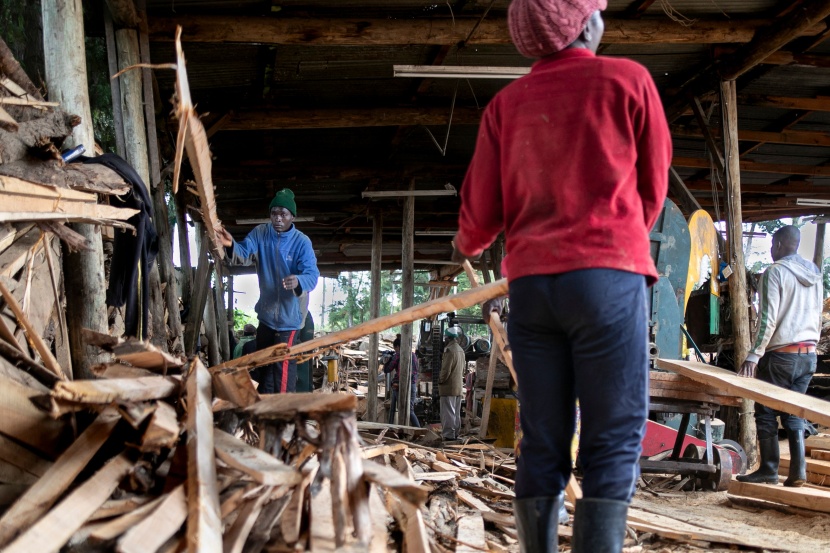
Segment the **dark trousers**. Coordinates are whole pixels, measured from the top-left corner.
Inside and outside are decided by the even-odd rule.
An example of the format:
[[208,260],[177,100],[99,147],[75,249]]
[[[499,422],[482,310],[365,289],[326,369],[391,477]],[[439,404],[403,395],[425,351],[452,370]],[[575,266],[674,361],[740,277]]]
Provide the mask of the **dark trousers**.
[[[297,374],[297,365],[296,360],[292,359],[260,367],[251,371],[251,377],[259,383],[258,392],[267,394],[293,392],[296,390]],[[261,350],[282,343],[292,346],[299,331],[295,330],[289,331],[277,331],[261,323],[257,328],[256,342],[257,350]]]
[[584,497],[630,501],[639,475],[639,460],[648,409],[647,309],[645,279],[642,275],[607,269],[588,269],[561,274],[523,277],[509,283],[511,315],[508,327],[521,404],[520,421],[523,433],[518,460],[515,491],[518,499],[533,497],[557,497],[565,487],[571,474],[571,442],[575,429],[575,401],[579,398],[581,413],[580,458],[584,469],[583,490]]
[[[396,420],[396,416],[399,393],[398,389],[392,389],[389,418],[389,424],[397,424]],[[409,418],[410,426],[420,428],[420,423],[414,411],[414,405],[417,394],[417,389],[413,387],[410,396],[410,413]]]
[[[817,366],[817,357],[815,353],[777,353],[773,352],[766,353],[760,360],[756,375],[758,379],[786,389],[801,393],[805,393]],[[762,439],[777,436],[778,425],[776,417],[780,417],[782,425],[787,430],[796,433],[804,431],[804,419],[793,415],[771,409],[759,403],[755,403],[755,418],[758,439]]]

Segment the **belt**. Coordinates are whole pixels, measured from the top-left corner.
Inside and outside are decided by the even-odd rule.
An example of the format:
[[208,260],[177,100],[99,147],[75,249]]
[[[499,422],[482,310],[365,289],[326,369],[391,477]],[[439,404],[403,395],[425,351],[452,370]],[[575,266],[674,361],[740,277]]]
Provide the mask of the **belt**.
[[792,344],[771,350],[769,350],[773,353],[815,353],[816,347],[814,343],[808,342],[800,343]]

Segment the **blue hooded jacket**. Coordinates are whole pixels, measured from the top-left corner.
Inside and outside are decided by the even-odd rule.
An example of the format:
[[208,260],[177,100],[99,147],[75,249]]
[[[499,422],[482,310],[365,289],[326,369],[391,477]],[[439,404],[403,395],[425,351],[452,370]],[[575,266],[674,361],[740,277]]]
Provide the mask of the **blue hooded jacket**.
[[[302,328],[301,313],[298,297],[303,291],[311,292],[316,286],[319,275],[316,259],[310,239],[293,225],[285,232],[277,232],[270,223],[257,225],[240,243],[235,241],[229,250],[232,264],[242,264],[253,258],[256,265],[260,289],[260,297],[255,307],[260,322],[277,331],[297,330]],[[287,290],[282,286],[282,279],[292,274],[296,275],[300,286],[293,291]]]

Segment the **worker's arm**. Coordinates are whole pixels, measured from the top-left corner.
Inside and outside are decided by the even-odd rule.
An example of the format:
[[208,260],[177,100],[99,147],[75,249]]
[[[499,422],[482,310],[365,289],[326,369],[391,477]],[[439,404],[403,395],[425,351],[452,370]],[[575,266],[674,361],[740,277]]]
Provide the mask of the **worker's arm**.
[[759,308],[760,322],[756,337],[750,350],[739,372],[739,376],[754,377],[756,368],[760,359],[764,354],[767,346],[777,327],[781,301],[781,286],[778,268],[774,265],[765,271],[760,281],[759,292]]
[[465,258],[477,258],[495,239],[503,228],[500,151],[498,116],[498,101],[494,100],[485,110],[480,126],[474,153],[461,189],[461,205],[459,217],[459,229],[454,239],[454,248],[453,261],[460,262]]
[[454,355],[449,351],[445,351],[442,357],[442,364],[441,369],[439,375],[439,384],[444,384],[449,381],[452,370],[454,359]]
[[644,68],[642,78],[641,103],[635,107],[633,116],[635,129],[637,136],[637,162],[638,192],[642,202],[644,221],[647,229],[651,230],[662,210],[668,189],[668,178],[672,155],[672,141],[663,106],[653,81]]
[[225,248],[231,264],[243,264],[256,254],[259,237],[259,227],[256,227],[240,242],[235,241],[228,231],[223,226],[217,233],[221,242]]
[[319,278],[319,271],[317,266],[317,262],[310,239],[305,237],[299,249],[299,257],[297,261],[297,269],[296,274],[289,275],[296,278],[297,282],[297,286],[292,288],[298,297],[304,291],[310,292],[315,288]]

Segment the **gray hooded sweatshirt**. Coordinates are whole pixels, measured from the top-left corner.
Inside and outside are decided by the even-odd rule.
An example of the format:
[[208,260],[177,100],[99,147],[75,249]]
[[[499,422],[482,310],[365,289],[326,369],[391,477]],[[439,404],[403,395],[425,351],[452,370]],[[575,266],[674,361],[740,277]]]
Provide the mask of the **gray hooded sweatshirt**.
[[759,309],[760,323],[755,340],[746,360],[757,363],[767,350],[772,350],[792,344],[804,342],[817,342],[820,336],[823,301],[823,286],[821,273],[816,265],[798,255],[794,254],[780,259],[767,269],[762,276],[759,291],[760,304]]

